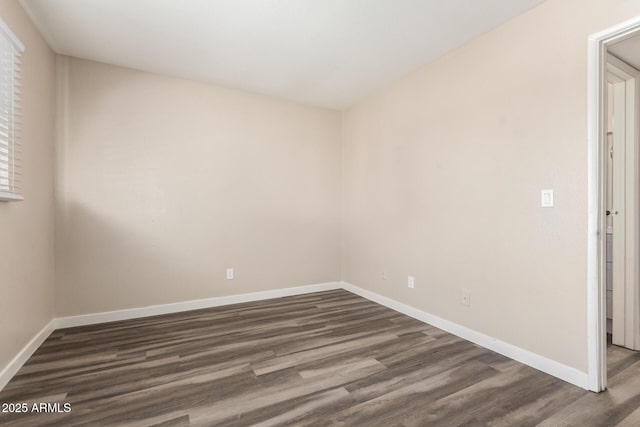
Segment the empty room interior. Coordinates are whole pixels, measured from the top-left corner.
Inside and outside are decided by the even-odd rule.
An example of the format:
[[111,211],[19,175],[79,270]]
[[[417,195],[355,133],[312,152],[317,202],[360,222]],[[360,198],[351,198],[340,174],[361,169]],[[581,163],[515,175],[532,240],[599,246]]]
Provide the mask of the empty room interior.
[[251,425],[360,426],[639,426],[640,415],[640,0],[82,0],[0,0],[0,426],[247,426]]

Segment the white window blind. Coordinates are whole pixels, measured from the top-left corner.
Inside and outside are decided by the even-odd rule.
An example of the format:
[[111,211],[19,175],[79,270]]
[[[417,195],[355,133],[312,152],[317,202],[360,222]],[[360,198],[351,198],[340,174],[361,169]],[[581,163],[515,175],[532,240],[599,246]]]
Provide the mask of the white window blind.
[[20,75],[20,57],[24,49],[23,45],[4,22],[0,20],[0,201],[19,200],[23,199],[21,188],[22,181],[21,166],[21,158],[22,154],[20,140],[21,118],[20,95],[21,82]]

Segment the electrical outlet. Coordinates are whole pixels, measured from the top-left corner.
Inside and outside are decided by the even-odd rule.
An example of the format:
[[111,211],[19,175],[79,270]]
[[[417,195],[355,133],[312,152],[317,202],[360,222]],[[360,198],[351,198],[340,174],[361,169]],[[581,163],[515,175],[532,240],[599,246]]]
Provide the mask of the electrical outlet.
[[413,276],[408,276],[408,287],[412,289],[414,288],[414,284],[415,280]]
[[233,268],[227,268],[226,273],[226,277],[229,281],[230,280],[234,279],[234,272]]
[[541,191],[541,207],[550,208],[554,206],[554,200],[553,189],[544,189],[542,190]]
[[380,277],[382,280],[386,280],[387,278],[387,273],[386,271],[382,271],[380,275]]
[[462,299],[461,301],[462,305],[469,306],[470,306],[471,298],[471,291],[467,289],[462,289]]

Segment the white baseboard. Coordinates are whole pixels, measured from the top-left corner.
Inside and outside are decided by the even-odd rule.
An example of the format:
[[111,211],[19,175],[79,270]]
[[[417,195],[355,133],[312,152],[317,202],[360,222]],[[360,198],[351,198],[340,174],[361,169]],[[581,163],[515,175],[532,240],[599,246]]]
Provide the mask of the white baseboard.
[[57,329],[79,326],[84,326],[121,320],[125,320],[206,308],[255,301],[298,295],[337,289],[341,289],[341,282],[330,282],[320,284],[310,285],[265,291],[188,301],[183,302],[90,314],[84,315],[56,318],[50,321],[18,354],[0,373],[0,392],[24,364],[53,331]]
[[66,317],[55,319],[55,329],[58,329],[81,326],[160,315],[207,308],[240,303],[263,300],[337,289],[341,288],[341,282],[329,282],[325,283],[242,294],[187,301],[182,302],[113,311]]
[[339,289],[346,290],[460,337],[580,387],[588,389],[588,375],[578,370],[516,346],[496,339],[455,323],[346,282],[329,282],[319,284],[196,300],[138,308],[59,318],[54,319],[39,332],[0,373],[0,391],[52,332],[57,329],[145,317],[254,301]]
[[18,353],[0,373],[0,392],[18,371],[55,329],[55,319],[52,320],[26,344],[24,348]]
[[469,328],[444,319],[429,313],[361,288],[346,282],[342,282],[342,288],[353,293],[443,330],[529,366],[582,388],[589,389],[588,374],[571,367],[511,344],[486,335]]

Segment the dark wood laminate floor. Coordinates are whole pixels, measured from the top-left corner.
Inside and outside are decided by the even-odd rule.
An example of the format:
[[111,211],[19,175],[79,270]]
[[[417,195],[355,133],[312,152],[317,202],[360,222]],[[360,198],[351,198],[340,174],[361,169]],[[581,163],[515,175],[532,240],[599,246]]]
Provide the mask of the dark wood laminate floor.
[[599,394],[590,393],[442,331],[347,292],[339,290],[127,321],[55,331],[0,394],[0,402],[33,402],[71,403],[71,413],[0,414],[0,424],[56,426],[95,425],[161,426],[330,425],[359,426],[480,425],[503,426],[551,425],[640,426],[640,355],[614,346],[609,349],[610,391]]

